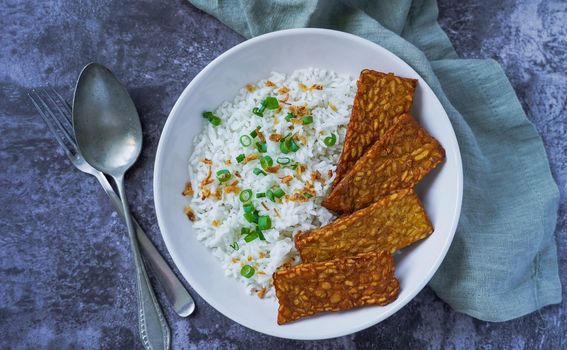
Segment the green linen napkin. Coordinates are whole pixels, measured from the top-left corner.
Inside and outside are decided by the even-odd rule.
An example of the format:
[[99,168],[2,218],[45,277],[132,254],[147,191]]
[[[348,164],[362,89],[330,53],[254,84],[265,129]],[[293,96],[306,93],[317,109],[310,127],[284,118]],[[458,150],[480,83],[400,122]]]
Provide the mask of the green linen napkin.
[[547,305],[561,302],[561,287],[559,279],[554,232],[557,216],[559,193],[551,175],[543,144],[533,125],[528,121],[507,78],[497,63],[491,60],[460,59],[437,22],[438,9],[435,0],[364,1],[360,0],[251,0],[189,0],[197,7],[211,14],[247,38],[276,30],[301,27],[328,28],[352,33],[377,43],[399,56],[421,75],[437,95],[448,114],[456,133],[462,155],[464,175],[464,191],[461,217],[454,241],[442,265],[430,283],[431,288],[455,310],[486,321],[504,321],[524,315]]

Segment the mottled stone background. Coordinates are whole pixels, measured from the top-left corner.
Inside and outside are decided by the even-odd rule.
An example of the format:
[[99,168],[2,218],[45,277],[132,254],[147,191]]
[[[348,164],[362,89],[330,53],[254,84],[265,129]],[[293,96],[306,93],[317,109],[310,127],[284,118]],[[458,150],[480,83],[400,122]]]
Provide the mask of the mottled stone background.
[[[89,61],[97,61],[110,67],[128,88],[138,107],[143,122],[145,147],[142,156],[128,178],[128,189],[133,211],[163,254],[168,256],[159,234],[153,207],[152,178],[154,156],[161,129],[172,106],[187,83],[214,58],[243,39],[216,20],[181,0],[160,1],[88,0],[2,0],[0,7],[0,349],[139,348],[133,275],[125,229],[94,179],[74,170],[58,148],[28,100],[26,93],[32,88],[51,85],[69,97],[80,69]],[[177,318],[166,305],[162,291],[157,289],[172,329],[174,349],[205,348],[433,348],[504,348],[555,349],[567,347],[567,229],[566,216],[567,157],[566,110],[567,74],[567,3],[561,0],[547,1],[440,0],[440,21],[462,57],[493,58],[502,64],[530,118],[542,135],[551,163],[551,168],[562,194],[560,218],[556,229],[564,302],[528,316],[505,323],[485,323],[452,311],[427,288],[397,314],[378,325],[356,334],[332,340],[313,342],[286,341],[256,333],[229,320],[210,307],[196,293],[197,313],[189,319]]]

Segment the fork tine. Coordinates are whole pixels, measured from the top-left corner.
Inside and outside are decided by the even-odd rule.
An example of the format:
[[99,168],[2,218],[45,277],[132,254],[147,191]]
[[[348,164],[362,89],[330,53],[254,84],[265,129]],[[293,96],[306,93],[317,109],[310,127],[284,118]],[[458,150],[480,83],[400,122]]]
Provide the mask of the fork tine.
[[[58,143],[69,157],[73,157],[74,150],[67,144],[65,142],[58,131],[58,128],[53,119],[57,119],[53,116],[53,112],[41,97],[36,90],[32,90],[28,95],[42,118],[55,138]],[[34,93],[35,97],[32,95]],[[73,145],[75,144],[71,143]]]
[[69,103],[61,96],[57,90],[50,86],[50,89],[52,93],[64,108],[64,113],[63,114],[70,125],[72,128],[72,109]]
[[[72,130],[72,125],[69,119],[65,116],[65,112],[57,102],[53,98],[48,92],[44,90],[43,93],[51,103],[56,109],[63,118],[58,117],[56,113],[51,109],[51,117],[53,118],[60,128],[61,132],[63,132],[68,141],[73,145],[76,145],[74,137],[74,133]],[[65,126],[61,121],[61,119],[65,119]]]

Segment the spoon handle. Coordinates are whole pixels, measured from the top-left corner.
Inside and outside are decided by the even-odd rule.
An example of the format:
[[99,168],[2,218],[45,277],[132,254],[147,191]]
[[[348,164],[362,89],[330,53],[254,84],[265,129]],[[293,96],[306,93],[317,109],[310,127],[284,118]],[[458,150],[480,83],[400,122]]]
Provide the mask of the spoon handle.
[[[182,317],[187,317],[194,311],[195,307],[194,301],[189,293],[153,244],[136,220],[132,215],[132,220],[136,229],[139,247],[149,272],[154,276],[161,286],[176,313]],[[124,219],[124,214],[121,200],[112,187],[103,173],[95,171],[94,175],[97,179],[113,203],[120,216]]]
[[146,350],[157,350],[161,349],[165,350],[169,349],[170,343],[170,331],[153,291],[144,267],[136,238],[136,234],[125,192],[123,175],[114,177],[122,202],[124,215],[128,229],[128,234],[135,264],[138,296],[138,317],[140,334],[143,345]]

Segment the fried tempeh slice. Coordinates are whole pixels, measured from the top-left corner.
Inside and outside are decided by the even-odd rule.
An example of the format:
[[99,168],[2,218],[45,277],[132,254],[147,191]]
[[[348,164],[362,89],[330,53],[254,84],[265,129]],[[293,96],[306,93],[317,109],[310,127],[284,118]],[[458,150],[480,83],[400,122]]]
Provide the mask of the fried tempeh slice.
[[404,189],[384,197],[370,206],[338,219],[325,226],[295,235],[295,245],[301,256],[302,262],[309,263],[356,255],[361,253],[384,250],[392,253],[428,236],[433,232],[433,228],[419,199],[413,189]]
[[386,305],[396,299],[399,293],[399,283],[394,274],[394,261],[392,255],[386,252],[371,252],[352,257],[343,258],[324,262],[305,264],[301,264],[291,268],[278,271],[273,276],[275,289],[279,304],[277,323],[283,324],[318,313],[332,311],[341,311],[368,305]]
[[410,111],[416,86],[417,80],[399,77],[394,75],[365,69],[360,74],[357,84],[357,93],[355,97],[350,120],[348,126],[342,153],[338,162],[334,184],[335,187],[340,181],[352,168],[357,160],[379,139],[398,121],[401,115]]
[[350,213],[363,208],[378,200],[385,195],[404,188],[412,188],[444,159],[445,153],[441,145],[419,125],[411,115],[405,113],[396,124],[359,159],[353,168],[323,201],[323,206],[338,213]]

